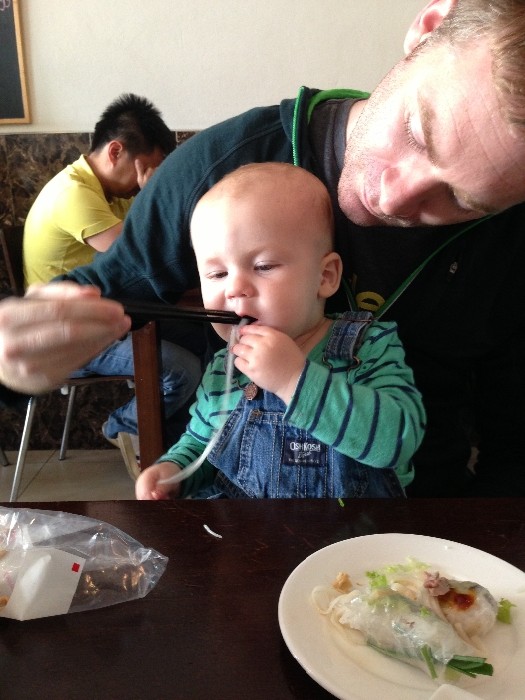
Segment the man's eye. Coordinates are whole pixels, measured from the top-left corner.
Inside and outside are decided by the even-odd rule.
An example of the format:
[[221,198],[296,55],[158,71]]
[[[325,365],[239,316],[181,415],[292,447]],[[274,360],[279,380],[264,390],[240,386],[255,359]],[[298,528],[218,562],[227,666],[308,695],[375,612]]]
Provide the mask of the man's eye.
[[405,130],[409,145],[413,148],[419,152],[425,151],[426,147],[424,142],[423,137],[419,135],[423,131],[419,128],[418,130],[416,127],[415,117],[412,115],[407,115],[404,122]]

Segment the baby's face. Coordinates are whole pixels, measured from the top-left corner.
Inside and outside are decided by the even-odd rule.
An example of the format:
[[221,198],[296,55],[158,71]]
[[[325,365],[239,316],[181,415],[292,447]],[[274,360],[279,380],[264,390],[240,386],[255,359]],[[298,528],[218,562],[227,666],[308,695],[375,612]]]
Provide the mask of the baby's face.
[[[274,208],[269,202],[225,198],[199,202],[192,220],[192,239],[198,263],[204,307],[233,311],[240,316],[252,316],[261,324],[270,326],[296,338],[315,324],[323,313],[323,302],[318,293],[321,282],[324,251],[318,243],[318,237],[306,228],[298,229],[293,207]],[[218,325],[214,328],[223,339],[229,338],[230,326]]]

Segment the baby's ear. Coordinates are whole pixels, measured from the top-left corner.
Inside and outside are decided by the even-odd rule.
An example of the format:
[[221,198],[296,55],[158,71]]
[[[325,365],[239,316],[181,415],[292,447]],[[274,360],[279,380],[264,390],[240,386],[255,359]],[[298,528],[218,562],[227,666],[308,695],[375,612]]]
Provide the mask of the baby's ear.
[[318,297],[325,299],[333,295],[338,289],[340,284],[342,273],[342,261],[340,255],[334,252],[326,254],[322,259],[321,264],[321,275],[320,284],[318,292]]

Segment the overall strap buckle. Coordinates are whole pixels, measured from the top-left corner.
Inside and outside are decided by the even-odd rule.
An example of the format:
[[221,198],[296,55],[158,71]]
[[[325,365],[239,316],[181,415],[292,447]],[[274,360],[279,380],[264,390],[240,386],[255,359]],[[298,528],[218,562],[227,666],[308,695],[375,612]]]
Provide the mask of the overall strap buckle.
[[323,356],[323,362],[330,365],[329,359],[342,359],[355,362],[359,362],[356,356],[362,341],[364,332],[369,325],[374,319],[373,314],[368,311],[347,311],[333,325],[330,337],[325,349]]

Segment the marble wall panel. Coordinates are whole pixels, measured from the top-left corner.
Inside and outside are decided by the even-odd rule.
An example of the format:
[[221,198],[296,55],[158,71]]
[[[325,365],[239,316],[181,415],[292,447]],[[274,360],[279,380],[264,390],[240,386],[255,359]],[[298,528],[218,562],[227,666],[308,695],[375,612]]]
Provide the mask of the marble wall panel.
[[13,206],[12,195],[7,167],[7,158],[6,137],[0,135],[0,222],[4,220],[12,221],[13,211]]
[[23,223],[32,203],[46,182],[89,147],[89,134],[85,134],[11,134],[0,136],[0,151],[5,153],[4,160],[0,159],[0,182],[2,183],[0,213],[0,224]]

